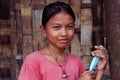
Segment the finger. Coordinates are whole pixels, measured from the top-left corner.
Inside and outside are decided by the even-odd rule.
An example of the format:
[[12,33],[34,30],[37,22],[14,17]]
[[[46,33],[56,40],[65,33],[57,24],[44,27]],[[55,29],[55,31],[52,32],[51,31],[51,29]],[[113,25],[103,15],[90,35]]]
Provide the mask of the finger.
[[80,75],[84,75],[90,72],[91,71],[85,71]]
[[81,75],[81,76],[86,75],[91,75],[95,74],[95,71],[84,71]]
[[109,58],[107,54],[104,55],[102,54],[97,55],[104,60],[108,60]]
[[99,52],[95,52],[97,53],[92,52],[93,57],[94,56],[97,56],[101,58],[101,59],[108,60],[109,59],[108,54],[106,54]]
[[97,51],[93,51],[90,53],[94,56],[99,56],[99,54],[106,54],[100,50],[95,50]]
[[91,75],[91,79],[94,80],[96,77],[95,73],[94,75]]
[[81,76],[80,75],[80,80],[93,80],[95,73],[95,71],[87,71],[83,72]]
[[95,78],[95,71],[91,71],[89,74],[89,78],[90,80],[94,80]]
[[95,46],[96,49],[104,50],[107,54],[108,52],[106,49],[106,48],[101,45],[99,46]]
[[106,54],[105,50],[99,50],[101,49],[92,51],[92,54],[93,56],[98,54],[109,55],[107,54]]

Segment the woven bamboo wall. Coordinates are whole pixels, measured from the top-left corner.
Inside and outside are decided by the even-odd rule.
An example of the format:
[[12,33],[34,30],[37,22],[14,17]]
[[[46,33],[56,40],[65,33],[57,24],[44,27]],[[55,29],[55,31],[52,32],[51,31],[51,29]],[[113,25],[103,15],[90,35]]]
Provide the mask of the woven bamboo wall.
[[[43,36],[39,26],[41,25],[41,17],[44,6],[52,2],[57,1],[62,1],[67,3],[70,4],[73,9],[75,13],[76,17],[75,35],[68,49],[74,54],[80,56],[82,59],[86,68],[87,69],[88,69],[91,58],[90,52],[92,47],[96,44],[98,45],[102,43],[101,39],[102,40],[103,39],[100,34],[101,27],[102,25],[96,23],[101,23],[100,21],[101,17],[103,17],[104,16],[100,15],[101,11],[101,2],[94,0],[10,0],[10,19],[4,20],[0,20],[0,65],[0,70],[3,71],[9,71],[4,74],[11,75],[5,80],[11,80],[9,79],[16,80],[17,80],[22,62],[27,55],[32,52],[36,50],[38,50],[46,45],[47,43]],[[5,77],[0,77],[0,80],[5,79]],[[93,37],[92,39],[93,36],[92,36],[94,32],[94,38]],[[93,38],[95,41],[92,41]],[[92,16],[95,15],[94,17]],[[96,20],[97,18],[97,22]]]

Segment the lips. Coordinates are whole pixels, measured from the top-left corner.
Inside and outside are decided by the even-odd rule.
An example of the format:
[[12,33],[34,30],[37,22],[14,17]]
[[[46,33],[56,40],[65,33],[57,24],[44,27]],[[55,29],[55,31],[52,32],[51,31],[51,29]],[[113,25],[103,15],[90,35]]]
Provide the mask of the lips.
[[68,43],[69,39],[60,39],[58,40],[62,43]]

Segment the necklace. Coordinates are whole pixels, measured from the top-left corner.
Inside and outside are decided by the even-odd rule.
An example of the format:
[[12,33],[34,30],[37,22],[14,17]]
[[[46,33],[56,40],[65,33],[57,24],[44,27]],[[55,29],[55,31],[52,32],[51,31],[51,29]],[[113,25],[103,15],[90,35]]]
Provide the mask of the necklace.
[[[58,61],[57,57],[54,55],[53,54],[49,49],[47,46],[47,49],[49,53],[54,59],[60,68],[61,68],[62,72],[62,78],[66,78],[69,77],[69,73],[68,75],[65,70],[66,66],[66,62],[65,63],[65,67],[63,69],[63,65],[61,65]],[[66,61],[65,58],[66,58],[66,54],[64,54],[64,60]]]

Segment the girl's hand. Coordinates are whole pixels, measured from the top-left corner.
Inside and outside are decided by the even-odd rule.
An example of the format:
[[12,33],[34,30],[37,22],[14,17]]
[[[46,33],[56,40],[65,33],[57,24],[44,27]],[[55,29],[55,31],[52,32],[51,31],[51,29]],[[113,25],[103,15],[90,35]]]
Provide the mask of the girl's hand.
[[106,66],[108,62],[108,55],[106,50],[105,49],[105,48],[99,46],[95,46],[96,50],[95,49],[92,53],[93,56],[97,56],[100,57],[100,60],[97,66],[97,70],[100,71],[104,70],[102,71],[104,71]]
[[84,72],[83,72],[78,80],[95,80],[95,71],[86,71]]

